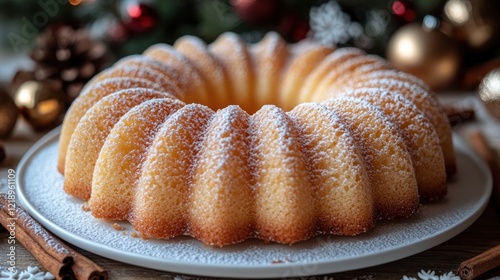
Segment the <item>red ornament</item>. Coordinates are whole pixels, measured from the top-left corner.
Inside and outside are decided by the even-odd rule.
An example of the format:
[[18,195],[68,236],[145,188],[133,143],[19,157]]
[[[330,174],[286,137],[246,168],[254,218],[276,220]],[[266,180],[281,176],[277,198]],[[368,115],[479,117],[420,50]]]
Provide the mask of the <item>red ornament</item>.
[[134,32],[140,33],[147,32],[155,28],[158,23],[159,19],[157,12],[149,5],[145,3],[138,1],[123,1],[121,8],[121,15],[122,21],[124,25],[129,31]]
[[300,19],[296,22],[292,35],[292,40],[293,42],[297,42],[302,40],[305,39],[310,29],[309,24],[306,20],[302,19]]
[[286,39],[291,42],[297,42],[305,39],[310,29],[309,23],[304,19],[300,17],[294,13],[286,13],[281,19],[277,27],[277,31]]
[[279,0],[231,0],[231,4],[234,10],[239,17],[246,22],[253,24],[261,24],[269,22],[271,19],[275,18],[278,11],[279,5]]
[[400,20],[407,23],[412,22],[414,21],[416,17],[416,13],[415,8],[413,3],[407,0],[395,0],[390,6],[390,10],[392,14],[393,14]]

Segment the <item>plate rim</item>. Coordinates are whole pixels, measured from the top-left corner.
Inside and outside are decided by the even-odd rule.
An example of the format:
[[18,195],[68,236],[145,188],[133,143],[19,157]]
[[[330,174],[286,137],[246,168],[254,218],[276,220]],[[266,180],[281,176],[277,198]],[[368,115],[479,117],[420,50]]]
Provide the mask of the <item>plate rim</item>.
[[463,139],[454,132],[453,137],[454,147],[463,146],[462,150],[485,175],[485,190],[478,201],[474,211],[465,217],[458,223],[454,224],[444,231],[439,231],[413,243],[400,247],[386,249],[359,256],[355,256],[336,261],[332,265],[332,260],[314,261],[314,271],[308,271],[309,263],[293,262],[287,262],[278,264],[260,265],[238,265],[194,263],[185,261],[176,261],[166,260],[130,252],[86,239],[71,232],[61,227],[41,214],[29,200],[24,192],[24,187],[21,182],[22,175],[28,164],[30,159],[36,155],[40,150],[58,140],[61,130],[61,125],[46,134],[33,145],[23,156],[16,169],[16,192],[20,203],[29,214],[56,236],[82,249],[98,255],[118,261],[147,268],[170,272],[200,276],[223,277],[270,278],[283,277],[300,277],[341,272],[380,265],[414,255],[440,244],[454,237],[466,229],[477,220],[487,206],[492,189],[492,174],[484,162],[470,147]]

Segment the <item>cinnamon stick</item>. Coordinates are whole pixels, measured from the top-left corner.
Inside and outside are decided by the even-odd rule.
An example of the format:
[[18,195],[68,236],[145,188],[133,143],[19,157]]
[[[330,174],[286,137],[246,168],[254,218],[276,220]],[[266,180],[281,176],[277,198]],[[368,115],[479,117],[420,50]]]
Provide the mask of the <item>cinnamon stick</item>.
[[[30,237],[36,241],[45,251],[58,261],[62,263],[72,263],[73,261],[72,253],[69,248],[60,241],[60,240],[53,236],[46,230],[37,222],[32,219],[24,210],[16,205],[15,208],[16,218],[15,222],[30,235]],[[0,205],[7,205],[8,202],[6,197],[3,193],[0,197]]]
[[473,279],[486,272],[500,265],[500,245],[488,250],[481,254],[475,257],[465,261],[461,263],[458,269],[457,273],[462,279],[467,280]]
[[108,278],[107,273],[104,269],[99,266],[84,256],[78,253],[73,256],[74,258],[73,271],[77,279],[100,280],[105,280]]
[[0,204],[1,211],[0,212],[0,222],[5,228],[14,228],[15,234],[15,238],[29,251],[30,251],[35,258],[51,273],[59,279],[67,280],[74,279],[72,272],[70,268],[71,263],[62,263],[55,259],[48,253],[34,240],[31,237],[23,228],[16,225],[15,228],[12,224],[15,218],[8,215],[3,204]]
[[491,148],[482,132],[477,131],[469,134],[469,141],[478,154],[483,158],[488,165],[492,175],[493,183],[493,188],[491,198],[495,206],[498,213],[500,213],[500,163],[498,157],[498,155],[495,150]]
[[475,120],[475,112],[474,108],[463,105],[453,104],[451,105],[443,106],[443,110],[447,116],[449,122],[451,126],[455,126],[471,121]]
[[[53,259],[62,264],[69,265],[71,269],[70,270],[77,279],[107,280],[107,272],[102,268],[87,258],[75,251],[55,237],[53,236],[28,214],[21,208],[16,205],[15,207],[16,219],[15,219],[17,227],[23,230],[30,239],[30,243],[36,243],[44,252],[37,251],[35,252],[30,251],[28,247],[24,246],[33,254],[39,254],[48,255]],[[0,194],[0,212],[7,213],[8,200],[6,194]],[[45,268],[50,271],[48,267]],[[41,262],[44,267],[46,266]]]

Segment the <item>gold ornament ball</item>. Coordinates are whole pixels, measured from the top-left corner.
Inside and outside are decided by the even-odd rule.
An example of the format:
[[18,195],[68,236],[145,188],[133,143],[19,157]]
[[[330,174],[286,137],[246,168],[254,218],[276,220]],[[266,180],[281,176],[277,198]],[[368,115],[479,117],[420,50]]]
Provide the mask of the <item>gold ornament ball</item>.
[[493,70],[486,75],[482,80],[479,87],[478,93],[481,100],[490,114],[494,117],[500,119],[500,68],[496,68],[498,69]]
[[447,88],[455,79],[460,69],[461,61],[461,54],[458,48],[451,39],[437,30],[433,29],[427,29],[418,24],[414,23],[401,27],[391,38],[388,44],[386,56],[396,68],[414,75],[420,78],[430,85],[432,89],[439,90]]
[[42,82],[34,81],[27,81],[19,87],[15,94],[14,100],[22,115],[30,124],[35,130],[43,130],[54,126],[59,123],[61,115],[64,110],[64,96],[61,92]]
[[19,111],[16,105],[11,97],[7,93],[0,90],[0,139],[4,139],[10,136],[14,128],[18,118]]
[[477,53],[493,48],[498,45],[500,32],[500,19],[499,14],[500,4],[498,0],[447,0],[443,8],[443,21],[440,30],[465,46],[470,51]]

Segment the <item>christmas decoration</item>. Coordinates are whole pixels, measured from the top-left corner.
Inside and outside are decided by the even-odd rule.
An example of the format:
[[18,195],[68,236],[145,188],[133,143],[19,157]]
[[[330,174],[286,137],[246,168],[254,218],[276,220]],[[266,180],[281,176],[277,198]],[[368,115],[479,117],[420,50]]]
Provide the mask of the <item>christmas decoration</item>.
[[231,0],[231,4],[234,10],[239,17],[246,22],[253,24],[261,24],[269,22],[274,18],[276,18],[276,15],[279,10],[279,0]]
[[[439,72],[453,73],[452,68],[456,67],[462,76],[477,66],[500,57],[500,0],[441,0],[437,1],[421,0],[360,0],[356,1],[336,0],[307,1],[297,0],[210,0],[206,1],[192,0],[135,0],[89,1],[74,0],[60,4],[58,13],[47,15],[47,24],[35,26],[31,16],[48,12],[40,10],[40,0],[26,0],[21,3],[9,1],[0,3],[0,23],[4,30],[0,39],[3,50],[18,53],[29,49],[38,34],[48,32],[54,24],[71,26],[79,30],[88,29],[92,39],[100,42],[89,45],[103,45],[118,59],[128,55],[140,53],[152,44],[159,43],[171,44],[180,37],[187,34],[201,38],[209,44],[224,32],[234,32],[250,43],[259,42],[268,31],[276,31],[289,42],[297,42],[304,39],[311,39],[329,46],[352,46],[360,48],[371,54],[387,55],[389,41],[395,33],[405,30],[406,25],[420,23],[428,15],[433,16],[438,24],[435,28],[447,35],[450,39],[437,39],[438,50],[442,48],[443,40],[452,41],[460,48],[462,63],[458,66],[449,62],[439,64]],[[70,51],[71,55],[64,65],[54,57],[45,59],[43,72],[52,73],[48,79],[59,81],[62,91],[68,95],[68,104],[79,90],[68,90],[69,85],[76,88],[84,78],[79,76],[76,82],[64,81],[59,73],[75,74],[72,69],[83,69],[84,61],[91,61],[84,57],[78,58]],[[19,80],[18,84],[28,80],[40,80],[33,75]],[[103,64],[91,62],[97,70]],[[53,30],[53,41],[60,40]],[[476,76],[476,87],[481,77]],[[28,21],[20,21],[25,15]],[[422,49],[423,44],[417,46]]]
[[342,11],[341,7],[337,2],[332,0],[318,7],[311,8],[310,15],[310,23],[311,29],[309,36],[314,40],[325,45],[335,46],[339,44],[345,44],[349,39],[361,36],[363,32],[362,26],[357,22],[352,22],[350,16]]
[[286,13],[281,19],[277,27],[277,31],[287,40],[291,42],[297,42],[306,38],[310,29],[309,27],[309,23],[294,13]]
[[408,23],[414,21],[416,17],[416,11],[413,2],[406,0],[395,0],[397,1],[393,1],[390,7],[391,12],[394,14],[397,19],[405,23]]
[[[51,26],[43,33],[36,38],[36,45],[29,56],[35,61],[35,69],[31,72],[34,80],[42,82],[48,82],[53,87],[62,91],[65,95],[64,102],[67,108],[79,94],[84,84],[98,72],[102,70],[108,60],[106,53],[106,48],[104,44],[92,41],[85,30],[81,29],[76,30],[68,26]],[[17,76],[30,76],[28,72]],[[15,81],[15,83],[20,83],[20,81]]]
[[4,91],[0,90],[0,139],[5,139],[10,136],[16,124],[19,112],[14,102],[10,96]]
[[65,109],[64,94],[47,82],[31,81],[27,81],[21,85],[15,93],[14,100],[22,115],[35,130],[43,130],[51,128],[58,124],[61,119],[61,115]]
[[486,75],[482,80],[479,87],[478,93],[481,100],[490,114],[496,118],[500,119],[500,68],[497,68]]
[[6,269],[2,267],[0,267],[0,278],[3,279],[10,279],[14,280],[19,279],[31,279],[44,280],[48,280],[57,279],[50,272],[46,272],[39,269],[38,267],[34,266],[28,266],[25,270],[21,271],[20,269],[15,269],[14,271]]
[[477,54],[493,47],[499,42],[500,32],[500,19],[499,15],[500,9],[500,2],[496,0],[448,0],[445,4],[443,10],[443,22],[441,29],[444,33],[463,45],[467,51]]
[[121,19],[127,29],[133,32],[142,33],[150,31],[158,25],[159,19],[158,15],[154,8],[151,5],[150,1],[130,0],[122,0],[120,7],[120,13]]
[[408,13],[417,11],[409,8],[410,4],[406,7],[406,2],[376,1],[366,5],[357,1],[342,1],[330,1],[318,6],[311,7],[310,12],[309,19],[311,30],[308,37],[327,45],[348,46],[352,46],[360,48],[369,53],[383,55],[385,51],[390,35],[398,28],[408,21],[399,19],[400,15],[404,17],[404,13]]
[[418,278],[413,277],[404,275],[401,280],[429,280],[433,279],[440,280],[460,280],[460,277],[454,274],[455,273],[450,271],[450,272],[439,275],[434,271],[428,270],[427,271],[422,269],[417,274]]
[[125,25],[115,16],[111,15],[108,15],[98,19],[90,25],[89,32],[91,37],[98,40],[107,42],[114,45],[124,43],[131,35],[129,31]]
[[[435,90],[440,90],[449,86],[456,78],[461,66],[461,54],[455,43],[448,37],[437,30],[425,28],[419,24],[413,23],[401,28],[393,35],[388,44],[386,53],[388,58],[393,64],[397,68],[417,76],[421,78]],[[428,20],[428,22],[435,22],[435,20]]]

